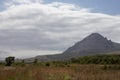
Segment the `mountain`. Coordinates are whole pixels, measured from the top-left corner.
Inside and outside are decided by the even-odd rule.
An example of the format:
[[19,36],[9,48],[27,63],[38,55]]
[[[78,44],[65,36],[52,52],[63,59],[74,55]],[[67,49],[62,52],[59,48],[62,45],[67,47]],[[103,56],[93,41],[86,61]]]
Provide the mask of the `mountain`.
[[102,34],[96,33],[92,33],[92,34],[88,36],[81,41],[77,42],[76,44],[69,48],[61,54],[49,55],[41,56],[37,56],[36,58],[42,61],[57,60],[62,60],[71,59],[69,58],[84,56],[89,55],[104,54],[115,52],[119,52],[120,50],[120,44],[118,43],[113,42],[110,40],[109,40],[101,35]]
[[63,54],[74,56],[81,56],[88,55],[101,54],[102,52],[102,54],[105,53],[111,52],[118,51],[120,50],[120,44],[113,42],[110,40],[109,40],[98,33],[92,33],[92,34],[88,36],[81,41],[77,43],[73,46],[67,49]]

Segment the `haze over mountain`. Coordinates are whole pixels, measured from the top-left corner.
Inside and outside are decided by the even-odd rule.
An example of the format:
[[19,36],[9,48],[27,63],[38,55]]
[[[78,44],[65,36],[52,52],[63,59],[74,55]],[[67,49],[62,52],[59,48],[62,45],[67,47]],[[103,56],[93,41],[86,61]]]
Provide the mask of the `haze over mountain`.
[[69,48],[61,54],[51,55],[39,56],[35,57],[40,60],[62,60],[69,59],[73,57],[77,57],[89,55],[104,54],[112,52],[120,51],[120,44],[118,43],[112,42],[112,41],[107,39],[107,38],[102,36],[101,34],[97,33],[92,33],[92,34],[88,36],[81,41],[77,42],[76,44]]

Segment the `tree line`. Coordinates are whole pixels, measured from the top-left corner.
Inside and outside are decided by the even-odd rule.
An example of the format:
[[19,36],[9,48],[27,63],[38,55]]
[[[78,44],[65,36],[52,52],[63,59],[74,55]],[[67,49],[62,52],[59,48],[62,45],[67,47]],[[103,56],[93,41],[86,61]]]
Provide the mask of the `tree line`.
[[[41,64],[44,63],[45,63],[46,66],[49,66],[51,64],[57,65],[55,66],[62,65],[63,67],[63,63],[65,65],[74,63],[81,64],[120,64],[120,55],[95,55],[93,56],[85,56],[77,58],[71,58],[70,60],[66,61],[55,61],[49,62],[51,61],[47,62],[41,62]],[[11,66],[15,61],[15,57],[6,57],[5,60],[5,65],[7,66]],[[33,62],[33,64],[40,64],[40,61],[37,60],[39,59],[35,59]],[[21,62],[22,64],[20,65],[24,65],[25,63],[25,62],[23,59]]]
[[71,58],[70,62],[71,60],[71,63],[75,63],[86,64],[120,64],[120,55],[96,55],[92,56],[85,56],[77,58]]

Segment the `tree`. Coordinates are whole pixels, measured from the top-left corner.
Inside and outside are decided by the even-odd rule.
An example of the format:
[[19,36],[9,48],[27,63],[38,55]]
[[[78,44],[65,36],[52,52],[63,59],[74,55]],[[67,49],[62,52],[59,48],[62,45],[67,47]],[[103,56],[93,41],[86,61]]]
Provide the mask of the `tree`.
[[22,60],[23,65],[25,62],[25,60]]
[[33,63],[35,64],[38,63],[38,59],[35,59]]
[[6,66],[11,66],[12,63],[14,63],[15,57],[9,56],[11,57],[7,57],[5,60],[6,62]]

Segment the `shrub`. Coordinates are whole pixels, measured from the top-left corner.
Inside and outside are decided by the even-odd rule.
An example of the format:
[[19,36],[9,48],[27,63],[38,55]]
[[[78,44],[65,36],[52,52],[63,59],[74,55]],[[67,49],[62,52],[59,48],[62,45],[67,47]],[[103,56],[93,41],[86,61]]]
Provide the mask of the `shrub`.
[[6,66],[11,66],[12,64],[13,62],[14,64],[15,57],[8,57],[4,60],[6,61]]
[[46,64],[45,62],[45,66],[49,67],[50,65],[51,64],[47,62]]
[[38,59],[35,59],[33,63],[35,64],[38,63]]

